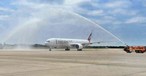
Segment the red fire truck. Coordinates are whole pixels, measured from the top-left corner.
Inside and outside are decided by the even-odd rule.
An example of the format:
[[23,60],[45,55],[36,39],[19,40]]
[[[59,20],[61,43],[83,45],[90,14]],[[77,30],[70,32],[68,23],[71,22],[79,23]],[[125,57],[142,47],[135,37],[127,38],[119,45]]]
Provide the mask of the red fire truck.
[[128,53],[134,52],[135,51],[137,53],[144,53],[146,51],[146,47],[144,46],[127,46],[124,48],[124,52],[125,51]]

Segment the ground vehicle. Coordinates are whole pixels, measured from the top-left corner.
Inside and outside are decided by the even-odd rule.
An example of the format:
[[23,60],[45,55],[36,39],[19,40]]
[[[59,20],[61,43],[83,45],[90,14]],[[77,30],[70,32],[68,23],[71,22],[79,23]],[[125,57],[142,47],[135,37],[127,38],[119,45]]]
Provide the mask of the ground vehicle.
[[137,53],[142,53],[146,52],[146,47],[144,46],[127,46],[124,48],[124,52],[125,51],[128,53],[130,53],[135,51]]

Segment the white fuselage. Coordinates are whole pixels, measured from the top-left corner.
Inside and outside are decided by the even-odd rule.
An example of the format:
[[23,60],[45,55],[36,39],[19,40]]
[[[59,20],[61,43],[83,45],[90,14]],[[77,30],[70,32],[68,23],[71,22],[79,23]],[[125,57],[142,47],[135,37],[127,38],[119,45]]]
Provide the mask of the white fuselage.
[[87,46],[90,44],[88,40],[80,39],[72,39],[58,38],[51,38],[49,39],[44,43],[51,48],[70,48],[75,45],[81,45],[82,47]]

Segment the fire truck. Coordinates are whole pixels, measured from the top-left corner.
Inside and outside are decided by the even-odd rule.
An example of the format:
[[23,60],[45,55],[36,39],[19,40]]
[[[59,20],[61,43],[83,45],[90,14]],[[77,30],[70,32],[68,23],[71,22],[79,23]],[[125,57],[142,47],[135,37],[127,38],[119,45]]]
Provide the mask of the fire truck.
[[125,51],[128,53],[136,52],[137,53],[142,53],[146,52],[146,47],[144,46],[127,46],[124,48],[124,52]]

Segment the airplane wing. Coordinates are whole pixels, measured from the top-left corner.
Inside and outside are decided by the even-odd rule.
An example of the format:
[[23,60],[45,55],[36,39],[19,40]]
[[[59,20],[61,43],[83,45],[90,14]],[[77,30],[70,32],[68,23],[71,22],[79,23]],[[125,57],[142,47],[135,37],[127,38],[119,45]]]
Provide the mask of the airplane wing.
[[112,43],[116,41],[100,41],[98,42],[93,42],[89,44],[96,44],[107,43]]
[[83,45],[79,43],[70,43],[70,46],[75,47],[78,45]]

